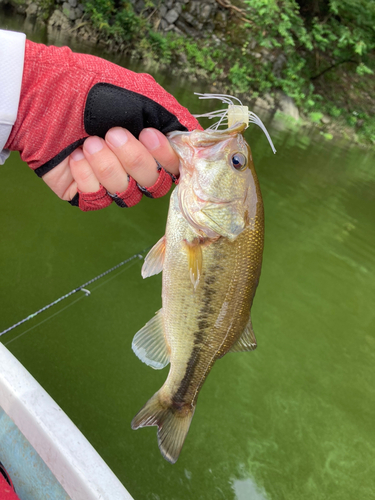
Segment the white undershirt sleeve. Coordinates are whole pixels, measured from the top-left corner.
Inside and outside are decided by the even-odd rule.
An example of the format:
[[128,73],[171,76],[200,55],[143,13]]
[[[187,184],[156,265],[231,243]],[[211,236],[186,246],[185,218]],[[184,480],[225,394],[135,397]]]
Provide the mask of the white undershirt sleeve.
[[0,126],[0,166],[4,163],[6,159],[9,155],[9,151],[3,149],[10,134],[13,126],[16,120],[20,96],[23,71],[25,48],[25,42],[26,38],[25,34],[21,33],[4,30],[0,30]]

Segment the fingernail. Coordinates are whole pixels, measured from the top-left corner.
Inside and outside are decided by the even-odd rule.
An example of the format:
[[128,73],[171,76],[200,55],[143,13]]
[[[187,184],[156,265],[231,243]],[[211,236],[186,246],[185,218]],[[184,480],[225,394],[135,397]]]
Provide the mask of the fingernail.
[[94,154],[98,152],[103,149],[103,144],[102,139],[101,139],[97,137],[90,137],[85,141],[84,146],[85,150],[90,154]]
[[79,148],[75,150],[71,153],[71,158],[75,161],[79,161],[85,158],[83,152],[81,148]]
[[144,129],[142,132],[142,142],[146,148],[150,151],[152,151],[160,147],[160,142],[157,134],[151,129]]
[[127,133],[124,129],[120,128],[114,128],[109,131],[106,135],[106,140],[113,146],[117,148],[122,146],[128,141],[128,137]]

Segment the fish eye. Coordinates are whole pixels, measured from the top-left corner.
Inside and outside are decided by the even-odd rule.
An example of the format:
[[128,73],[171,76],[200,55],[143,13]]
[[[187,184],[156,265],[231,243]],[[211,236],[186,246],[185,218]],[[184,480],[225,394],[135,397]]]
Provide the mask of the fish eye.
[[231,163],[234,168],[239,171],[244,171],[246,168],[247,164],[247,160],[245,156],[241,153],[236,153],[232,155],[231,159]]

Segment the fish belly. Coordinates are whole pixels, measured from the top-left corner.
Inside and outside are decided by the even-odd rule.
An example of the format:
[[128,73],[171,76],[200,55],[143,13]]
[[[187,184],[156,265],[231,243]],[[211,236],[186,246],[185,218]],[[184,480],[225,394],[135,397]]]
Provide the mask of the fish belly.
[[180,408],[186,405],[195,406],[199,391],[215,361],[229,351],[232,346],[240,337],[249,321],[251,307],[260,274],[263,246],[263,207],[260,199],[254,214],[248,214],[253,221],[233,242],[223,237],[202,244],[202,272],[198,285],[194,288],[190,277],[187,242],[192,242],[197,236],[180,213],[176,188],[171,198],[166,235],[166,251],[163,272],[163,313],[165,334],[170,350],[170,372],[162,389],[163,397],[166,403]]

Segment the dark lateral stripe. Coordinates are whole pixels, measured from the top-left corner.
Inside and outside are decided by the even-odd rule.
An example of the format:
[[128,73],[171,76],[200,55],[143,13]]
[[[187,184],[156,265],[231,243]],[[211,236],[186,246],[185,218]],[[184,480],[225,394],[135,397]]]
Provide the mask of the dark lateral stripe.
[[53,158],[34,170],[38,177],[40,178],[50,171],[59,164],[72,153],[75,149],[83,144],[87,137],[85,137],[76,141],[68,146]]
[[[200,358],[199,354],[200,350],[200,346],[196,345],[193,350],[189,359],[185,374],[176,392],[173,397],[173,402],[179,404],[184,402],[184,398],[189,388],[192,377],[193,378],[195,370],[199,362]],[[193,335],[197,336],[197,332]],[[196,343],[197,338],[196,337],[195,342]]]
[[210,323],[208,320],[209,315],[211,315],[213,311],[212,304],[213,297],[216,292],[212,285],[216,282],[216,277],[212,275],[208,275],[205,279],[204,294],[200,311],[198,318],[198,330],[194,334],[194,346],[188,362],[185,374],[176,392],[173,397],[173,402],[178,404],[184,402],[184,398],[188,391],[196,370],[200,363],[201,359],[200,353],[202,344],[203,344],[205,331],[210,327]]

